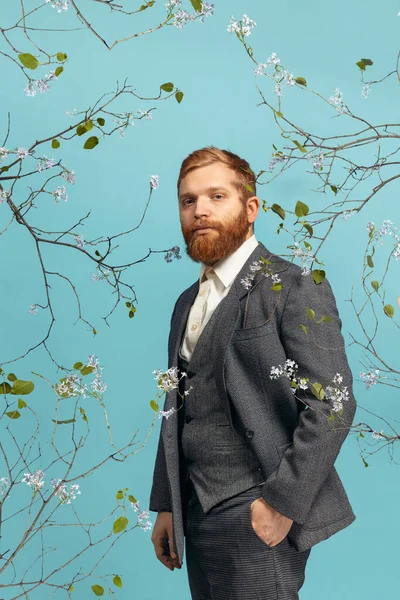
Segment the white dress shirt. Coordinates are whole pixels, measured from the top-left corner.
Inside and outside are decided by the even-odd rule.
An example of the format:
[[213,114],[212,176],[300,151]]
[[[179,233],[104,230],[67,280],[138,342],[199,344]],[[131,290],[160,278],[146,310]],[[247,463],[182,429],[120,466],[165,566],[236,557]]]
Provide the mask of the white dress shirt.
[[201,263],[199,283],[199,292],[190,310],[183,340],[180,350],[180,355],[189,362],[196,344],[202,331],[219,303],[228,293],[232,285],[234,280],[245,263],[258,244],[258,242],[254,234],[250,238],[245,241],[239,248],[228,256],[220,260],[211,267]]

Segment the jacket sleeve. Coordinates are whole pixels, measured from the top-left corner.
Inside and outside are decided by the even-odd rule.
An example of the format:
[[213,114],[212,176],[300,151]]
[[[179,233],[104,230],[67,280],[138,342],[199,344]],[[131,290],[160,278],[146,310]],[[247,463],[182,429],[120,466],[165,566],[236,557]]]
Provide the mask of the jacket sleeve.
[[[320,284],[316,285],[311,276],[303,276],[299,269],[288,294],[281,318],[281,338],[287,359],[293,359],[298,364],[298,377],[309,377],[307,390],[297,389],[296,393],[307,405],[301,410],[296,428],[293,435],[293,442],[282,456],[279,466],[267,479],[261,491],[262,497],[275,509],[297,523],[304,524],[311,507],[323,484],[333,466],[343,442],[347,436],[355,414],[356,404],[352,389],[353,380],[346,354],[341,330],[342,324],[330,284],[326,279]],[[321,400],[312,394],[309,388],[314,382],[320,383],[325,390],[327,385],[336,386],[331,382],[338,372],[343,378],[340,387],[347,386],[348,400],[343,399],[343,414],[334,413],[334,420],[329,419],[333,404],[332,400],[327,399]],[[306,312],[306,307],[315,311],[315,320],[309,319]],[[316,323],[323,314],[333,319],[329,322]],[[305,325],[307,333],[300,326]],[[288,394],[292,393],[288,384]]]
[[170,497],[168,479],[164,448],[161,432],[160,434],[155,464],[152,487],[150,496],[149,511],[159,512],[163,511],[172,512],[171,501]]

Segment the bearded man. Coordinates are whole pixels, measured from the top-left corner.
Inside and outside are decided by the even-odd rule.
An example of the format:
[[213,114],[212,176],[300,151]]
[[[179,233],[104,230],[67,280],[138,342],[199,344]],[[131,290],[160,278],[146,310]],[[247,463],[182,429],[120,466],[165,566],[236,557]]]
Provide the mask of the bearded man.
[[260,206],[254,173],[246,161],[230,151],[207,147],[193,152],[182,162],[178,182],[179,217],[188,256],[200,265],[200,277],[178,297],[172,315],[168,349],[169,368],[179,373],[179,387],[166,394],[149,508],[158,513],[152,536],[156,557],[171,571],[183,565],[184,548],[192,600],[296,600],[304,582],[306,565],[312,546],[350,525],[356,519],[334,464],[353,421],[356,405],[352,390],[352,377],[345,351],[341,323],[330,284],[326,278],[317,285],[309,272],[269,251],[254,235],[254,225]]

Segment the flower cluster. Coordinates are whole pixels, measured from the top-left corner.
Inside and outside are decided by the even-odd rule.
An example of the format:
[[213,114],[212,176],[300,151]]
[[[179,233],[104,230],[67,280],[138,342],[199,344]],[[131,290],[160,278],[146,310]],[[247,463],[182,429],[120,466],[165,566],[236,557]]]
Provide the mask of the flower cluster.
[[6,190],[2,189],[4,190],[0,190],[0,204],[3,204],[7,198],[10,194]]
[[367,231],[375,238],[377,242],[377,246],[381,246],[384,241],[384,237],[387,235],[392,236],[396,240],[394,244],[395,248],[393,253],[396,259],[396,261],[400,259],[400,237],[398,233],[398,229],[394,225],[392,221],[388,220],[384,220],[379,230],[376,229],[374,222],[370,221],[367,225]]
[[317,154],[310,153],[305,157],[308,161],[313,163],[313,168],[316,170],[321,170],[323,167],[325,159],[325,155],[321,152],[320,153],[316,155]]
[[32,304],[31,306],[30,304],[29,310],[28,312],[33,315],[35,315],[37,312],[38,308],[37,304]]
[[54,197],[54,203],[58,203],[60,200],[64,200],[66,203],[68,200],[68,194],[66,190],[65,186],[59,186],[51,193]]
[[136,512],[140,513],[137,515],[138,523],[142,530],[146,531],[152,529],[152,522],[148,519],[150,519],[150,515],[148,510],[142,510],[141,511],[140,506],[138,501],[130,503],[135,512]]
[[35,97],[38,91],[42,94],[50,90],[49,80],[50,81],[57,78],[54,71],[50,71],[50,74],[46,74],[43,78],[38,80],[34,80],[30,79],[29,83],[24,89],[28,97]]
[[38,163],[36,165],[36,170],[37,172],[41,172],[44,170],[53,168],[55,163],[54,164],[54,159],[50,158],[50,160],[45,154],[43,157],[39,159]]
[[10,485],[10,482],[8,478],[6,477],[1,477],[0,480],[0,496],[3,496],[6,492]]
[[108,269],[105,269],[101,270],[98,266],[96,269],[97,273],[92,274],[91,279],[92,282],[100,281],[106,279],[107,279],[108,274],[112,272]]
[[45,476],[44,472],[39,469],[34,473],[32,474],[29,473],[25,473],[22,482],[26,483],[29,487],[34,487],[36,491],[43,487],[44,483],[44,476]]
[[59,479],[52,478],[51,484],[57,495],[61,503],[71,504],[72,500],[76,499],[77,495],[81,493],[79,484],[71,484],[68,492],[66,485],[61,481],[63,480]]
[[64,11],[67,11],[69,7],[68,0],[46,0],[46,3],[50,3],[52,7],[52,8],[56,8],[58,13],[60,13]]
[[343,94],[338,87],[336,88],[335,89],[335,95],[331,96],[328,102],[338,110],[338,112],[343,112],[345,108],[345,106],[343,100]]
[[171,367],[165,372],[158,369],[153,371],[154,377],[157,381],[157,387],[164,392],[169,392],[179,388],[179,380],[187,375],[184,371],[179,378],[177,367]]
[[75,235],[75,243],[79,249],[80,248],[83,249],[85,245],[84,239],[83,235]]
[[75,184],[76,182],[75,172],[72,170],[65,169],[62,174],[62,177],[68,182],[66,183]]
[[352,210],[347,210],[343,211],[342,216],[343,219],[345,220],[349,220],[353,215],[354,214],[358,212],[357,209],[350,209]]
[[281,280],[277,274],[274,274],[270,268],[266,268],[266,264],[262,259],[255,261],[250,265],[250,269],[251,273],[247,274],[240,282],[247,290],[251,289],[254,279],[257,273],[261,271],[263,275],[267,278],[271,277],[273,285],[276,284],[281,283]]
[[382,439],[382,437],[386,437],[384,435],[384,431],[382,430],[379,432],[373,430],[371,433],[371,436],[376,439]]
[[0,147],[0,163],[7,159],[9,151],[8,149],[4,147]]
[[368,390],[374,385],[375,385],[382,376],[379,375],[380,371],[379,369],[375,369],[375,373],[371,370],[367,372],[362,372],[361,370],[360,375],[361,379],[365,381],[366,389]]
[[[275,81],[275,87],[274,92],[277,96],[281,96],[283,93],[283,86],[284,84],[291,87],[295,85],[296,81],[292,73],[289,73],[284,67],[280,65],[280,60],[274,51],[265,63],[257,63],[257,67],[253,70],[255,76],[265,75],[271,78]],[[271,74],[269,71],[272,69]]]
[[151,189],[155,189],[160,186],[159,181],[159,176],[157,175],[152,175],[150,179],[150,185]]
[[24,148],[20,147],[19,146],[15,152],[19,160],[20,159],[25,159],[29,154],[30,156],[30,152]]
[[174,258],[178,259],[178,260],[182,258],[180,254],[180,248],[179,246],[175,246],[168,250],[164,257],[165,261],[168,263],[172,262]]
[[[174,19],[172,23],[176,28],[181,29],[190,21],[199,21],[203,24],[205,17],[209,16],[213,16],[215,8],[213,4],[209,4],[206,2],[202,2],[202,11],[195,11],[194,15],[192,15],[185,10],[181,8],[182,4],[181,0],[170,0],[165,4],[168,14],[170,15],[174,14]],[[177,9],[175,13],[172,12]]]
[[249,36],[254,28],[256,27],[256,22],[249,18],[247,14],[243,14],[242,18],[241,20],[237,20],[231,15],[227,30],[229,32],[234,32],[240,36]]
[[278,151],[279,152],[272,153],[272,158],[269,164],[269,170],[272,171],[275,167],[278,164],[286,161],[288,157],[284,154],[282,152]]
[[302,275],[306,276],[310,274],[311,272],[310,266],[314,258],[314,256],[311,252],[309,248],[301,248],[298,242],[294,242],[293,251],[293,256],[299,258],[302,263]]
[[367,84],[362,87],[361,95],[365,98],[368,98],[371,88],[370,84]]
[[[86,398],[89,391],[87,385],[82,383],[82,377],[75,373],[72,373],[61,380],[61,384],[56,384],[56,391],[60,396],[67,397],[75,397],[78,395]],[[86,365],[88,367],[92,367],[93,369],[92,373],[95,373],[95,376],[89,387],[92,392],[95,393],[100,392],[101,394],[105,392],[108,386],[101,380],[102,374],[103,366],[98,365],[98,358],[93,355],[89,355]]]
[[[277,379],[283,376],[291,381],[291,391],[295,394],[297,389],[309,389],[309,379],[305,377],[299,377],[298,372],[298,364],[293,360],[287,359],[284,365],[278,365],[278,367],[272,366],[270,372],[270,379]],[[325,391],[325,399],[332,401],[332,412],[340,412],[343,408],[343,401],[349,400],[349,392],[347,386],[342,386],[343,376],[336,372],[331,385],[326,386]]]
[[143,111],[140,109],[138,109],[139,114],[140,112],[140,117],[138,118],[143,118],[146,120],[152,120],[152,115],[150,111]]

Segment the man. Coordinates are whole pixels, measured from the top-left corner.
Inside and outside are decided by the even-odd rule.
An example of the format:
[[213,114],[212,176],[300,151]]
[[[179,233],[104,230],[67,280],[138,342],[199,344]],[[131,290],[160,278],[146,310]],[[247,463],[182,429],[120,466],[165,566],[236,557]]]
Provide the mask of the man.
[[304,581],[306,564],[312,546],[351,524],[356,518],[333,464],[352,424],[356,406],[352,390],[352,377],[345,353],[340,321],[331,287],[326,279],[318,284],[298,266],[273,254],[254,237],[254,224],[260,207],[254,174],[247,162],[229,151],[208,147],[191,153],[182,163],[178,183],[179,215],[188,255],[201,265],[199,279],[179,296],[173,312],[169,340],[169,368],[179,367],[179,389],[167,392],[150,499],[150,510],[158,512],[152,538],[157,557],[168,569],[181,568],[185,545],[190,590],[193,600],[295,600]]

